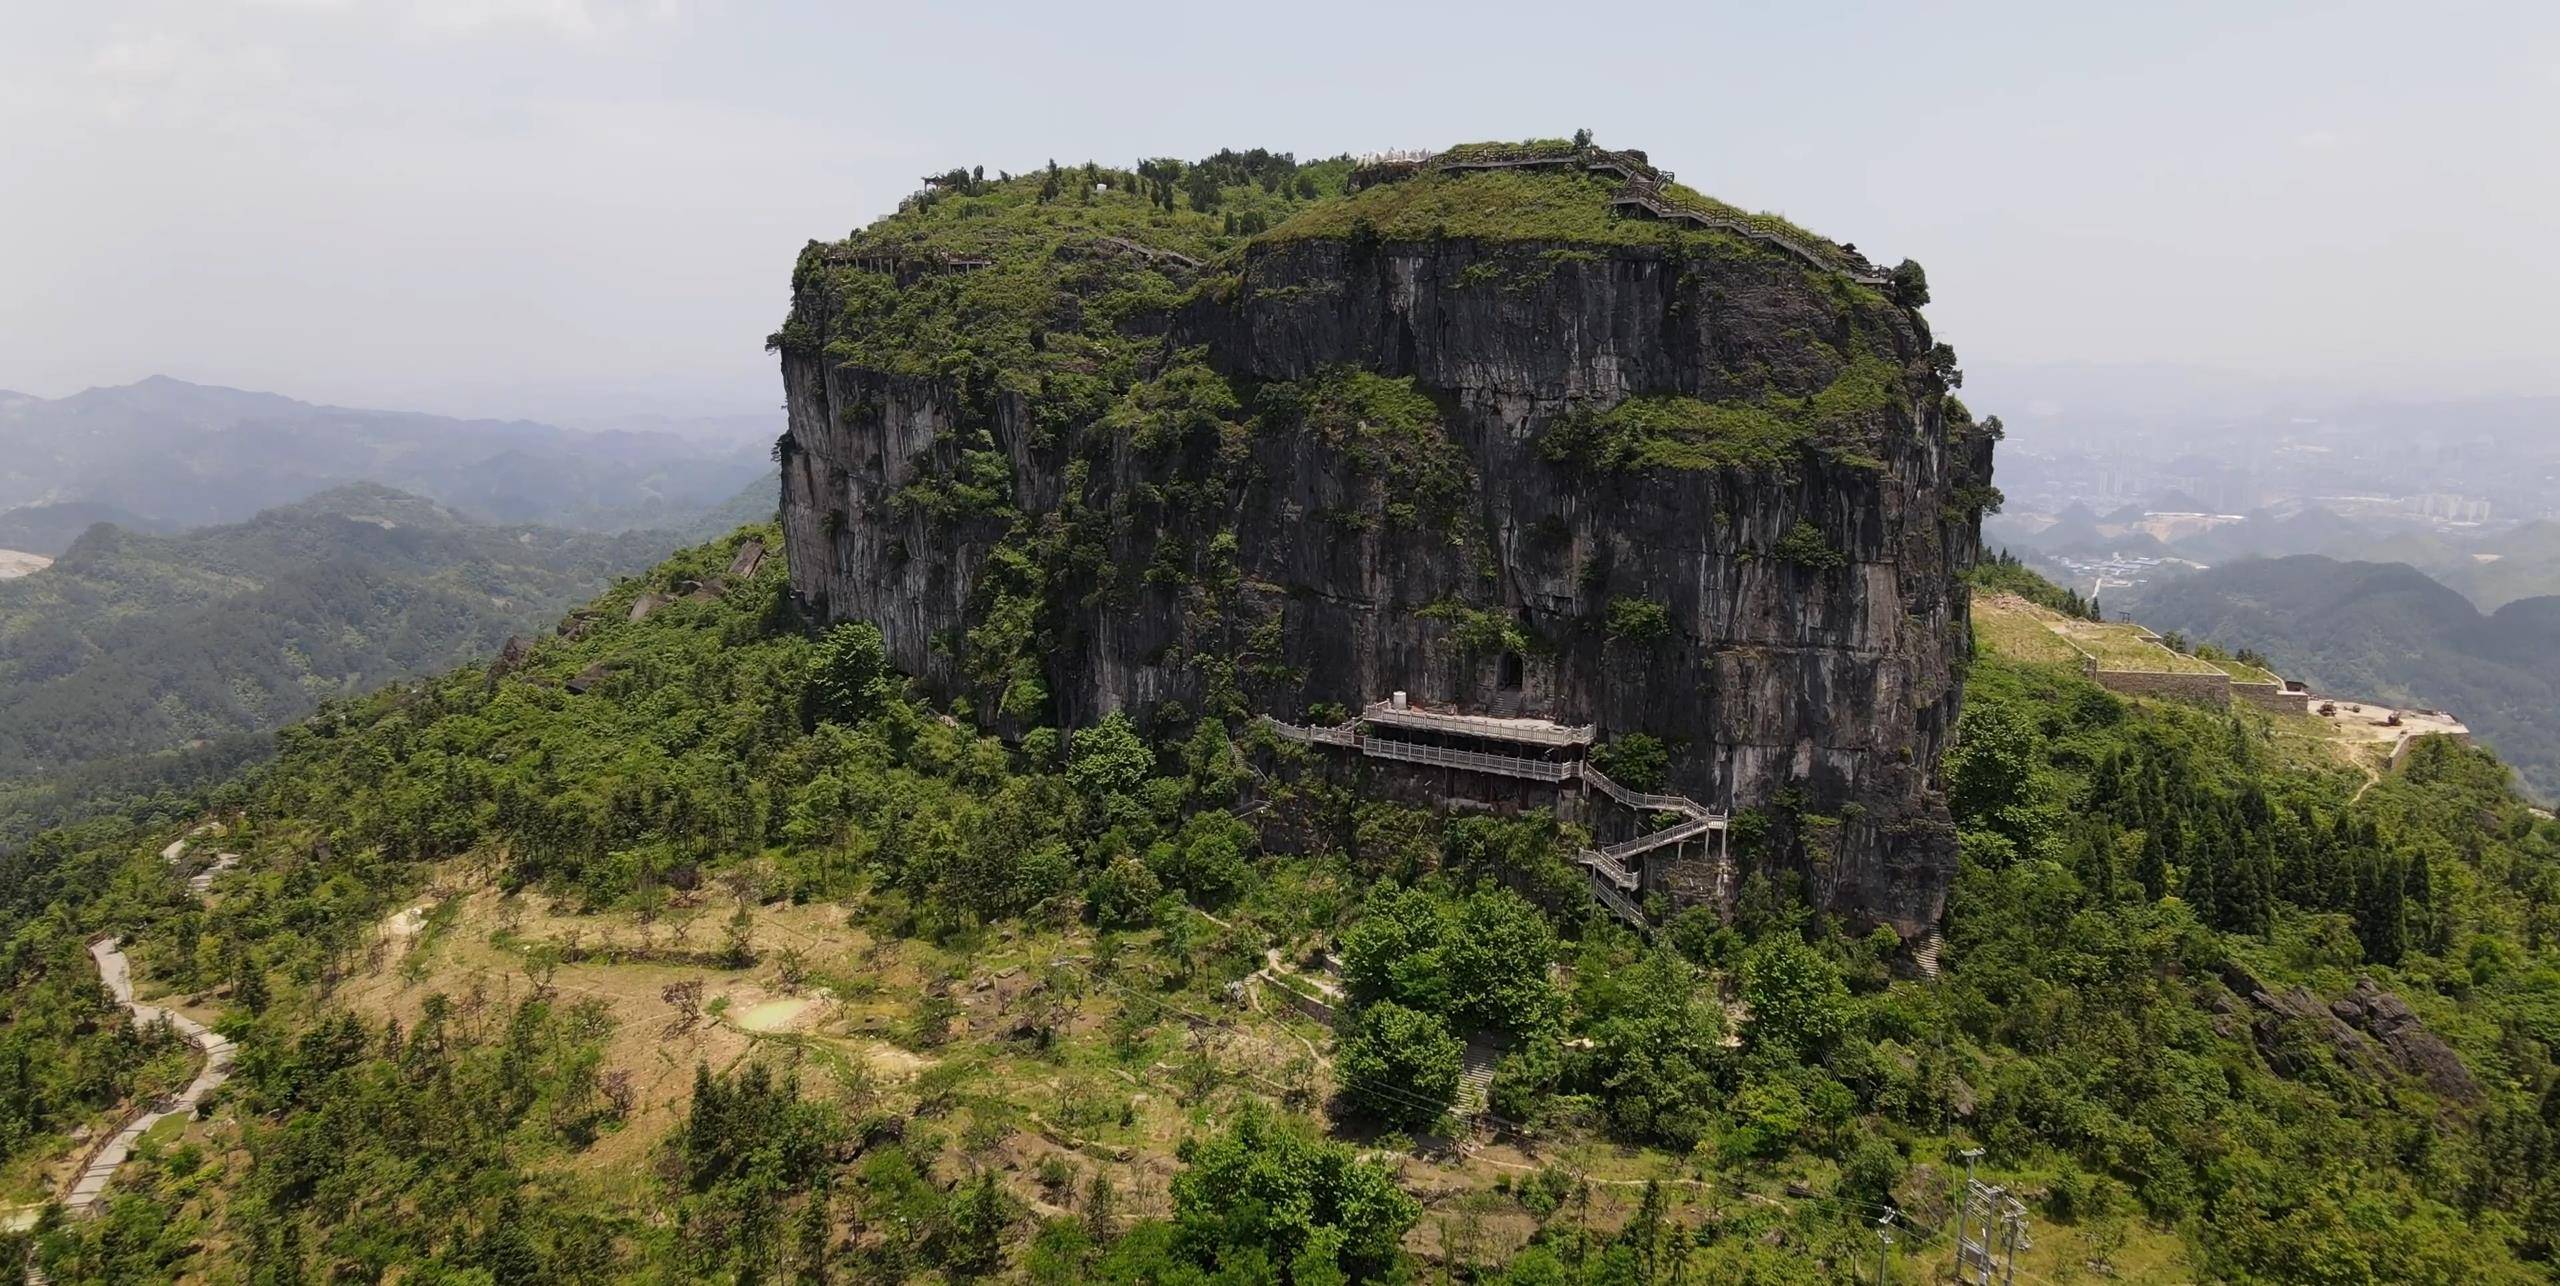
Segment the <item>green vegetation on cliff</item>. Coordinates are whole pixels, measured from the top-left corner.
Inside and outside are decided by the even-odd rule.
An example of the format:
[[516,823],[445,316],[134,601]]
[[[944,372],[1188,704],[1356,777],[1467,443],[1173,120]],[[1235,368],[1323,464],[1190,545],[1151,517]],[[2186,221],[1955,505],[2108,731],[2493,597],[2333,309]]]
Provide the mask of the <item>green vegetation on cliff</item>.
[[1881,463],[1854,451],[1874,415],[1907,400],[1893,365],[1871,352],[1860,351],[1825,387],[1805,397],[1767,391],[1749,399],[1713,402],[1673,394],[1632,397],[1600,411],[1575,411],[1559,419],[1539,444],[1549,459],[1599,471],[1680,470],[1735,468],[1783,469],[1795,465],[1807,449],[1818,448],[1842,463],[1871,467]]
[[[1838,250],[1773,249],[1775,237],[1830,244],[1776,223],[1710,232],[1611,208],[1626,183],[1582,168],[1589,156],[1571,143],[1498,144],[1454,151],[1458,160],[1524,151],[1580,156],[1570,167],[1472,171],[1298,162],[1285,154],[1226,152],[1189,165],[1057,166],[1018,176],[953,170],[893,214],[831,244],[810,243],[796,263],[792,311],[771,342],[784,353],[798,427],[782,444],[786,467],[845,548],[889,550],[893,575],[935,574],[949,564],[968,586],[966,618],[923,588],[913,631],[875,602],[894,647],[968,714],[1012,731],[1061,716],[1081,693],[1053,691],[1055,664],[1080,664],[1140,635],[1167,679],[1143,716],[1177,705],[1176,724],[1301,704],[1285,689],[1302,685],[1309,608],[1301,593],[1341,562],[1323,551],[1432,550],[1409,573],[1438,580],[1406,598],[1479,604],[1503,567],[1589,547],[1561,495],[1593,494],[1641,474],[1669,495],[1685,472],[1712,470],[1722,490],[1810,479],[1830,503],[1856,504],[1875,489],[1934,484],[1939,466],[1899,469],[1922,437],[1965,448],[1944,384],[1954,374],[1944,345],[1922,363],[1919,320],[1851,276]],[[1546,369],[1553,357],[1507,338],[1529,309],[1577,308],[1609,367],[1644,386]],[[1425,291],[1441,340],[1366,352],[1410,323],[1356,320],[1383,300]],[[1527,544],[1511,540],[1475,500],[1508,487],[1543,511]],[[852,611],[883,583],[812,563],[833,611]],[[1820,571],[1844,565],[1855,550],[1805,542],[1754,551]],[[1293,565],[1274,566],[1272,524],[1305,525],[1316,535]],[[1729,325],[1714,361],[1658,360]],[[1559,656],[1578,644],[1569,624],[1541,626]],[[1839,542],[1857,529],[1840,514],[1810,516]],[[1633,332],[1608,339],[1602,313],[1629,313]],[[1506,351],[1441,351],[1452,335]],[[885,432],[898,460],[855,446]],[[1568,618],[1600,621],[1600,601],[1572,604]]]

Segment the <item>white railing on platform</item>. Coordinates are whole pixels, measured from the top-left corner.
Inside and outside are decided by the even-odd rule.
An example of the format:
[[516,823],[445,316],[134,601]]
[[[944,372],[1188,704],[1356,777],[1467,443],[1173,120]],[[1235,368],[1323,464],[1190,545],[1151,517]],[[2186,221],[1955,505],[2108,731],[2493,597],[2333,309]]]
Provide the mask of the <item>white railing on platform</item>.
[[[1305,744],[1328,744],[1353,749],[1369,757],[1494,774],[1560,784],[1578,780],[1632,810],[1676,813],[1686,819],[1672,826],[1600,849],[1584,849],[1575,858],[1587,870],[1594,895],[1612,912],[1641,930],[1649,926],[1640,907],[1628,895],[1639,887],[1642,878],[1624,864],[1625,859],[1730,827],[1728,813],[1708,808],[1687,797],[1630,791],[1584,760],[1555,761],[1446,748],[1363,734],[1358,719],[1331,727],[1291,724],[1264,714],[1260,721],[1285,739]],[[1731,867],[1729,857],[1718,860],[1717,885],[1719,900],[1730,898]]]
[[1591,870],[1607,878],[1610,883],[1623,890],[1633,890],[1638,886],[1638,877],[1613,858],[1602,851],[1584,850],[1577,854],[1577,860]]
[[1451,767],[1550,782],[1568,781],[1574,774],[1574,764],[1479,752],[1456,750],[1382,738],[1361,737],[1357,744],[1362,753],[1374,757]]
[[1348,723],[1337,726],[1312,726],[1292,724],[1264,714],[1259,721],[1283,738],[1301,743],[1314,743],[1356,747],[1359,739],[1354,725]]
[[1723,818],[1722,814],[1709,809],[1684,796],[1652,794],[1630,790],[1616,783],[1596,767],[1585,761],[1580,764],[1579,775],[1582,780],[1624,806],[1641,810],[1674,811],[1696,819]]
[[1649,932],[1650,925],[1642,910],[1630,898],[1613,886],[1597,872],[1593,870],[1587,883],[1596,900],[1640,933]]

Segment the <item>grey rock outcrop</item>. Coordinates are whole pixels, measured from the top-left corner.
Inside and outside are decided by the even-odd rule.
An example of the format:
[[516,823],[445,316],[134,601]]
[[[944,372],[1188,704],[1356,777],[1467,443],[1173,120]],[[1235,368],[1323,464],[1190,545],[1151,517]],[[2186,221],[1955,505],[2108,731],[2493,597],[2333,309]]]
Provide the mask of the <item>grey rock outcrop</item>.
[[[941,520],[893,502],[910,484],[953,470],[959,436],[984,429],[1009,461],[1014,505],[1036,517],[1070,506],[1111,515],[1100,580],[1051,592],[1053,644],[1042,663],[1056,718],[1072,728],[1122,708],[1144,719],[1197,715],[1223,682],[1253,710],[1296,720],[1320,702],[1353,708],[1399,689],[1430,705],[1598,724],[1604,737],[1644,731],[1673,747],[1669,789],[1721,806],[1795,801],[1775,838],[1822,904],[1913,937],[1939,917],[1955,851],[1938,768],[1960,704],[1968,595],[1960,574],[1978,554],[1979,515],[1964,499],[1988,488],[1990,436],[1946,419],[1930,334],[1916,312],[1779,256],[1744,252],[1675,260],[1654,247],[1304,238],[1246,248],[1231,291],[1202,291],[1180,309],[1144,322],[1242,386],[1308,380],[1344,366],[1412,380],[1436,400],[1461,483],[1448,521],[1421,520],[1349,446],[1320,433],[1253,432],[1222,461],[1221,531],[1232,535],[1232,589],[1208,611],[1198,591],[1136,575],[1197,535],[1168,514],[1150,458],[1126,442],[1057,438],[1019,394],[969,396],[949,382],[870,370],[824,354],[829,299],[802,297],[793,320],[818,341],[781,345],[790,427],[783,444],[782,512],[793,588],[820,616],[877,623],[897,665],[941,693],[974,695],[981,718],[1001,727],[1006,717],[953,645],[985,611],[984,568],[1009,526],[986,519]],[[1782,466],[1602,471],[1555,460],[1540,444],[1563,417],[1651,394],[1728,401],[1767,391],[1810,398],[1850,365],[1850,354],[1884,363],[1894,394]],[[1650,637],[1611,636],[1605,618],[1618,599],[1660,604],[1667,627]],[[1525,640],[1526,647],[1473,646],[1450,603]],[[1832,555],[1812,561],[1782,553],[1809,529]]]
[[[2482,1088],[2452,1048],[2427,1028],[2402,998],[2381,989],[2371,978],[2360,978],[2346,997],[2328,1003],[2300,985],[2277,993],[2234,964],[2223,968],[2223,983],[2257,1012],[2247,1022],[2249,1035],[2262,1056],[2280,1073],[2296,1077],[2309,1069],[2304,1061],[2308,1052],[2293,1036],[2306,1032],[2327,1046],[2340,1064],[2369,1080],[2380,1081],[2395,1073],[2416,1077],[2435,1094],[2466,1104],[2478,1101]],[[2225,1036],[2236,1036],[2238,1015],[2226,1013],[2215,1025]]]

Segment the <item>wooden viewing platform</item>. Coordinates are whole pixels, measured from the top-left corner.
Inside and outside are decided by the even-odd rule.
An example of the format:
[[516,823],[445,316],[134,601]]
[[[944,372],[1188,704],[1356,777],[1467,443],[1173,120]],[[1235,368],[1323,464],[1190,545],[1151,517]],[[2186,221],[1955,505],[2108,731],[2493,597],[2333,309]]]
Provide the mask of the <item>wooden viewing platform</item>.
[[1682,796],[1637,792],[1622,786],[1584,759],[1546,759],[1429,745],[1367,733],[1363,725],[1560,748],[1586,748],[1595,738],[1593,726],[1565,726],[1542,720],[1456,714],[1379,701],[1367,707],[1361,717],[1332,727],[1294,724],[1264,714],[1259,721],[1284,740],[1352,749],[1368,757],[1563,785],[1576,782],[1638,812],[1669,812],[1683,819],[1668,827],[1604,848],[1580,850],[1574,859],[1585,869],[1594,899],[1640,932],[1650,932],[1650,923],[1633,897],[1642,884],[1641,875],[1626,863],[1647,853],[1703,840],[1716,865],[1717,898],[1729,899],[1733,882],[1729,815]]

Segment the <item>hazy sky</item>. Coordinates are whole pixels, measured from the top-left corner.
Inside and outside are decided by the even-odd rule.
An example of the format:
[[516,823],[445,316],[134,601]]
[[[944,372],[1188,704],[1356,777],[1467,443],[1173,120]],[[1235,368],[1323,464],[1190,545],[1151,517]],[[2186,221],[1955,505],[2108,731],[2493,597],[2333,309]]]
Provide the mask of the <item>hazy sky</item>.
[[2171,362],[2362,393],[2560,392],[2560,4],[1665,4],[866,4],[677,0],[0,0],[0,387],[52,396],[158,372],[342,402],[560,418],[588,409],[755,410],[780,401],[762,338],[779,321],[796,248],[882,214],[928,170],[1268,147],[1310,156],[1594,129],[1603,143],[1642,147],[1697,187],[1930,269],[1936,328],[1974,365]]

